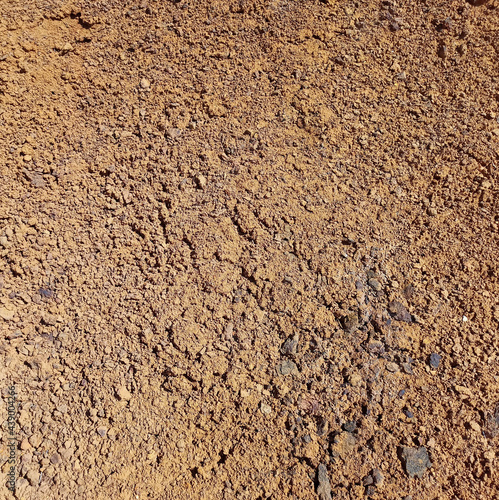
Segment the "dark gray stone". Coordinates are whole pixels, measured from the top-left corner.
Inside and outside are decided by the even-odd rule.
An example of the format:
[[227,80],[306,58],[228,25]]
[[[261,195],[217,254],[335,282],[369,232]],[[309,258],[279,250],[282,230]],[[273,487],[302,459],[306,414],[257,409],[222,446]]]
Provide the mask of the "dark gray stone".
[[442,358],[441,355],[440,355],[436,353],[432,353],[430,356],[429,361],[430,366],[435,369],[439,367],[440,362]]
[[296,355],[297,352],[298,340],[296,337],[289,337],[284,343],[281,349],[281,352],[286,355]]
[[407,474],[412,478],[416,476],[422,478],[423,475],[427,468],[431,467],[432,465],[426,448],[422,446],[418,448],[408,447],[401,447],[401,459]]
[[372,476],[370,475],[369,475],[364,478],[362,483],[364,486],[368,486],[373,484],[374,481]]

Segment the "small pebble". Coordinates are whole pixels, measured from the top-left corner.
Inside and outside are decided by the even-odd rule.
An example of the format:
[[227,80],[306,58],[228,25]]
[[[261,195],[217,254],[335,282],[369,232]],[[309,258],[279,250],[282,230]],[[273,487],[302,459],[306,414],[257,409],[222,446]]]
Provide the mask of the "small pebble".
[[381,291],[382,287],[381,283],[376,279],[374,278],[372,278],[368,280],[368,285],[376,291]]
[[402,363],[402,367],[404,372],[409,375],[411,375],[413,374],[413,370],[411,364],[409,363]]
[[359,323],[359,317],[357,312],[352,312],[342,318],[341,321],[342,325],[344,329],[347,333],[352,333],[360,326]]
[[268,405],[264,403],[261,403],[261,408],[260,406],[261,411],[264,415],[268,415],[272,412],[272,408]]
[[1,307],[0,310],[0,318],[4,319],[6,321],[12,321],[15,315],[15,311],[13,310],[8,309],[4,307]]
[[374,486],[370,485],[366,487],[366,496],[373,496],[376,492],[376,490]]
[[140,84],[141,88],[146,89],[148,89],[150,86],[150,81],[145,78],[142,78],[140,82]]
[[391,363],[387,363],[386,368],[388,371],[393,373],[399,371],[399,365],[393,362],[389,362]]
[[405,409],[403,411],[406,416],[407,417],[411,419],[415,416],[414,415],[413,412],[409,411],[411,410]]
[[21,443],[20,446],[21,450],[25,451],[31,448],[31,446],[30,444],[26,438],[24,438]]
[[[437,53],[440,58],[444,59],[447,57],[448,53],[448,49],[446,45],[441,45],[439,48]],[[428,215],[433,215],[431,214],[430,214]]]
[[405,306],[399,302],[394,300],[388,304],[388,309],[391,315],[398,321],[402,321],[410,323],[413,321],[411,315]]
[[433,353],[430,355],[429,362],[430,366],[435,369],[438,368],[442,357],[438,354],[437,353]]
[[298,338],[297,336],[295,337],[291,337],[286,340],[283,345],[281,349],[281,352],[286,355],[296,355],[297,351],[298,342]]
[[288,360],[284,360],[279,366],[278,370],[280,374],[286,376],[286,375],[293,374],[297,373],[297,368],[296,364],[292,361]]
[[364,486],[368,486],[373,484],[374,481],[372,476],[370,475],[369,475],[364,478],[362,483]]
[[357,423],[354,421],[349,421],[351,422],[347,422],[342,426],[345,431],[351,433],[355,431],[357,427]]
[[317,489],[317,493],[320,500],[332,500],[330,480],[328,476],[327,469],[325,465],[321,463],[318,467],[317,476],[317,482],[318,484]]
[[432,466],[426,447],[422,446],[418,448],[406,447],[402,447],[401,452],[401,458],[406,471],[411,478],[415,476],[422,478],[423,475],[427,468]]
[[375,468],[374,470],[373,468],[372,476],[374,483],[375,486],[381,486],[384,480],[384,477],[379,469]]
[[206,178],[202,175],[198,175],[196,179],[196,182],[199,188],[203,189],[206,187],[207,183],[207,182]]
[[103,426],[99,427],[98,427],[96,431],[101,437],[105,437],[107,433],[107,428]]

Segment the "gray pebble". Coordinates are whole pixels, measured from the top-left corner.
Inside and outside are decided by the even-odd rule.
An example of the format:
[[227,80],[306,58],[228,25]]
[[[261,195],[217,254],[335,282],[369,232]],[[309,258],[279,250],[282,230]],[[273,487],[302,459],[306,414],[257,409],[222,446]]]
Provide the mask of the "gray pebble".
[[411,364],[409,363],[402,363],[402,367],[404,372],[409,375],[411,375],[413,374],[413,370]]
[[332,500],[331,491],[331,487],[328,475],[326,466],[321,463],[318,467],[317,479],[318,479],[317,493],[320,500]]
[[372,476],[374,483],[375,486],[381,486],[384,480],[384,477],[379,469],[375,468],[374,470],[373,468]]
[[372,476],[370,475],[369,475],[364,478],[362,483],[364,486],[368,486],[373,484],[374,481]]
[[288,360],[285,360],[280,364],[278,369],[280,374],[283,375],[287,375],[292,374],[297,372],[297,368],[296,364],[292,361]]
[[438,354],[437,353],[433,353],[430,355],[429,362],[430,366],[435,369],[438,368],[442,357]]
[[368,285],[376,291],[381,291],[382,287],[381,283],[376,279],[374,278],[372,278],[368,280]]
[[431,467],[432,465],[426,448],[422,446],[418,448],[408,447],[401,447],[401,458],[407,474],[412,478],[415,476],[422,478],[423,475],[427,468]]
[[297,351],[298,342],[298,338],[299,337],[295,336],[293,337],[289,337],[284,343],[281,349],[281,352],[286,355],[296,355]]
[[355,421],[349,421],[351,422],[347,422],[342,426],[345,431],[351,433],[355,431],[357,427],[357,425]]

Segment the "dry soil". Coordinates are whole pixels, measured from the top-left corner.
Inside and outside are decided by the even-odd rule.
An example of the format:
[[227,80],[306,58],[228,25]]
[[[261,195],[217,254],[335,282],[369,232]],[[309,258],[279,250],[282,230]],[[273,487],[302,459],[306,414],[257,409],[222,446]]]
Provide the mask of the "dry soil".
[[499,207],[499,1],[419,0],[360,1],[338,0],[117,1],[0,0],[0,422],[0,499],[14,497],[6,488],[9,468],[8,390],[16,386],[16,499],[389,499],[490,500],[499,496],[499,303]]

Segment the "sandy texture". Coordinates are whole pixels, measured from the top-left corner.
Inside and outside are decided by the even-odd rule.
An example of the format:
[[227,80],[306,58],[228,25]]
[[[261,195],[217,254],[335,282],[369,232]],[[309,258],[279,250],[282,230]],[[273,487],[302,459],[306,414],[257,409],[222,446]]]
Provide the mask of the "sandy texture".
[[[287,0],[167,1],[90,0],[66,4],[56,0],[0,1],[0,421],[6,422],[8,389],[13,383],[18,393],[16,499],[390,499],[488,500],[498,497],[499,383],[498,323],[499,2]],[[0,436],[0,498],[13,498],[6,486],[9,454],[5,425]]]

